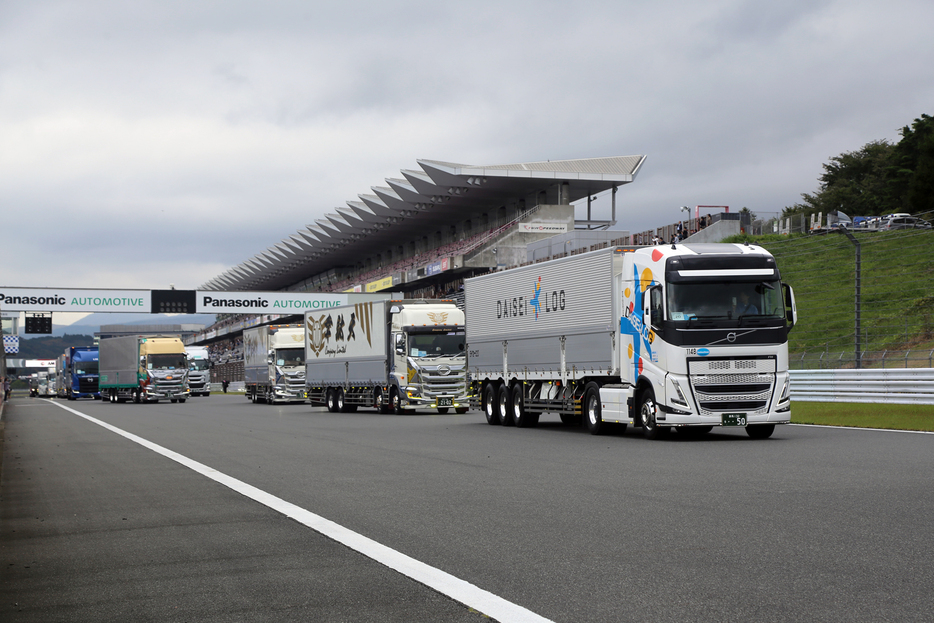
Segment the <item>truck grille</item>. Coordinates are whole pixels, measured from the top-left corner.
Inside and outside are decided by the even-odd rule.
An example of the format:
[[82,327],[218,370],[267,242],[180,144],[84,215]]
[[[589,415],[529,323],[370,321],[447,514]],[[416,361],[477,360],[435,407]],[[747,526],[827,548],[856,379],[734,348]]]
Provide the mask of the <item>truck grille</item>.
[[717,415],[728,412],[744,412],[748,414],[762,414],[768,411],[769,402],[775,388],[776,370],[776,362],[774,358],[762,358],[760,359],[733,359],[689,360],[688,365],[690,384],[702,415]]
[[99,386],[98,377],[81,377],[78,384],[80,393],[95,393],[99,391]]
[[422,366],[421,371],[421,376],[423,383],[423,393],[425,397],[432,398],[439,396],[466,396],[466,371],[464,367],[458,368],[448,365],[439,366]]
[[279,385],[287,387],[289,392],[295,394],[302,394],[305,390],[305,375],[304,371],[289,374],[285,374],[279,379]]

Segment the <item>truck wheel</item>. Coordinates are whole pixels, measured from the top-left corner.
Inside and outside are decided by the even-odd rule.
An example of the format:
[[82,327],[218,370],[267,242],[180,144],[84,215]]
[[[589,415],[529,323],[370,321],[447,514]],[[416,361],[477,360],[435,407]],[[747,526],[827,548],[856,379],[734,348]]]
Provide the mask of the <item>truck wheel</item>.
[[767,439],[773,434],[775,426],[774,424],[768,424],[764,425],[754,425],[746,426],[745,429],[749,437],[755,439]]
[[345,413],[348,412],[343,389],[339,388],[335,390],[335,407],[337,412]]
[[441,407],[436,409],[439,414],[446,414],[449,412],[449,408],[447,407]]
[[511,409],[510,390],[509,386],[505,383],[498,388],[496,406],[499,413],[501,422],[505,426],[511,426],[515,423]]
[[484,386],[482,395],[483,401],[483,406],[488,424],[493,425],[497,425],[501,423],[499,412],[496,403],[496,385],[491,382]]
[[463,414],[467,413],[469,409],[466,407],[459,407],[455,408],[455,413],[459,414]]
[[406,410],[403,408],[402,404],[401,397],[397,388],[393,387],[390,394],[391,398],[391,404],[393,412],[397,415],[404,415]]
[[606,427],[602,420],[602,407],[599,394],[599,387],[596,383],[590,382],[585,388],[583,404],[583,414],[585,424],[591,435],[598,435],[605,431]]
[[384,399],[383,392],[382,388],[376,388],[374,392],[374,406],[380,414],[388,414],[390,410],[390,406],[384,403]]
[[524,392],[521,384],[515,383],[511,390],[511,409],[514,422],[516,426],[521,428],[532,427],[536,425],[538,421],[537,414],[532,414],[525,409],[524,402]]
[[651,440],[660,439],[668,429],[658,425],[656,418],[657,410],[657,406],[654,400],[654,391],[650,388],[646,388],[642,393],[640,401],[640,408],[639,415],[644,437]]
[[337,412],[335,391],[334,388],[328,388],[326,391],[326,404],[328,411],[333,413]]

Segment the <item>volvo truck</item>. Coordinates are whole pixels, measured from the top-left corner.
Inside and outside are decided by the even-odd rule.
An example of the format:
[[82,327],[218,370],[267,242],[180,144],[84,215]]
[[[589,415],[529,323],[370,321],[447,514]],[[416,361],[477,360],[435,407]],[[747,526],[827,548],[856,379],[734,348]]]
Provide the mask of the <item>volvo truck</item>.
[[798,319],[792,287],[782,283],[774,257],[764,248],[747,244],[678,244],[648,247],[613,247],[471,278],[465,281],[469,374],[488,423],[534,427],[542,413],[557,413],[566,424],[583,422],[592,434],[604,432],[608,423],[640,427],[646,438],[656,439],[672,429],[701,434],[718,427],[743,427],[751,438],[771,437],[776,425],[790,422],[787,336]]
[[305,402],[305,340],[303,324],[282,324],[280,325],[266,325],[245,329],[243,333],[244,347],[244,373],[246,397],[254,403],[263,402],[270,404],[285,402]]
[[383,300],[336,307],[327,312],[306,312],[305,377],[309,400],[314,405],[326,405],[331,412],[353,412],[359,407],[372,407],[384,413],[402,414],[419,408],[445,413],[451,409],[464,414],[470,406],[466,380],[465,313],[451,301],[433,300]]
[[100,399],[99,382],[99,347],[73,347],[66,348],[63,355],[56,359],[57,395],[70,400],[82,398]]
[[158,402],[166,399],[173,403],[184,403],[190,394],[188,383],[188,364],[184,345],[178,337],[159,335],[136,335],[106,338],[100,341],[100,391],[106,400],[113,403],[131,401],[138,403],[145,402]]
[[201,346],[186,346],[185,348],[189,369],[189,387],[191,396],[210,396],[210,372],[211,364],[207,347]]

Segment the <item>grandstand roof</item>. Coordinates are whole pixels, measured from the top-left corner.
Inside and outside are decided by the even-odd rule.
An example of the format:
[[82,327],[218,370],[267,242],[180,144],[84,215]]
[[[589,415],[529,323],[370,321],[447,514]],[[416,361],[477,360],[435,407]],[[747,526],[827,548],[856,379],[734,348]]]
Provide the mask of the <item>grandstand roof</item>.
[[279,290],[337,266],[356,264],[360,257],[424,235],[442,225],[469,219],[522,198],[566,184],[568,202],[572,202],[633,181],[645,158],[641,155],[480,166],[417,159],[420,170],[401,170],[402,178],[387,178],[384,186],[371,186],[371,193],[358,194],[358,200],[352,200],[281,241],[203,284],[200,290]]

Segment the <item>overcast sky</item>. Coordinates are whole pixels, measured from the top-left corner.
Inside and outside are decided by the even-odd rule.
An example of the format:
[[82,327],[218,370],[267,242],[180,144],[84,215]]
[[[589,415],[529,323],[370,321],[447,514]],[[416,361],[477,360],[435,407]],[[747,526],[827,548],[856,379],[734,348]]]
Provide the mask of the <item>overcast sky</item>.
[[814,190],[827,159],[879,139],[898,141],[898,130],[923,113],[934,114],[932,0],[640,1],[371,1],[315,2],[0,0],[0,286],[29,286],[193,289],[330,212],[423,158],[478,165],[639,154],[648,155],[640,175],[618,193],[619,229],[639,230],[676,221],[681,205],[716,204],[772,216]]

